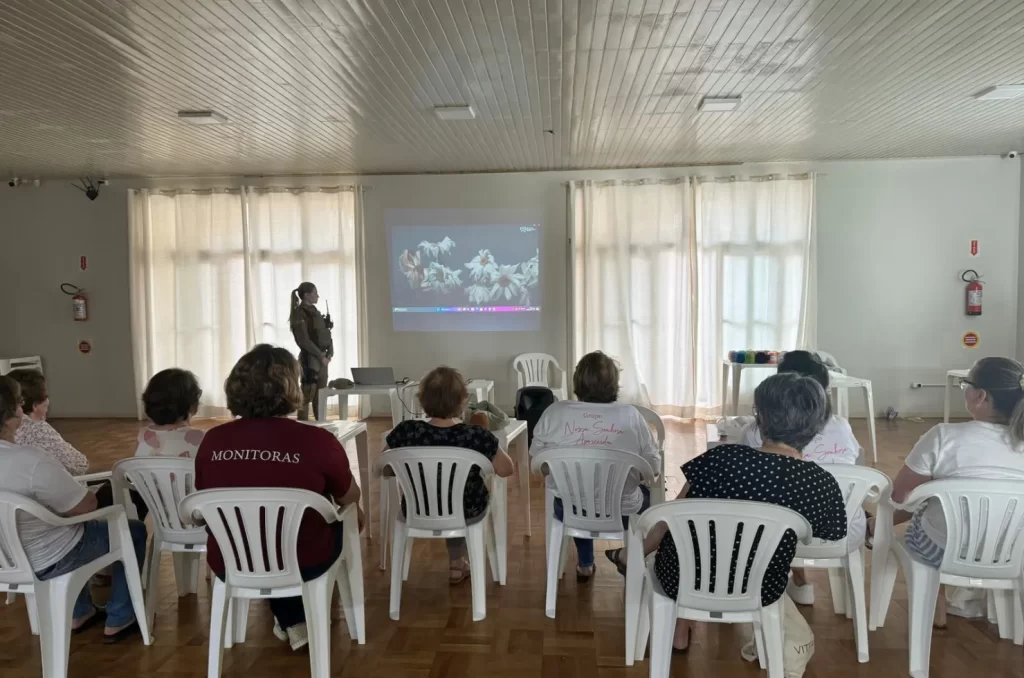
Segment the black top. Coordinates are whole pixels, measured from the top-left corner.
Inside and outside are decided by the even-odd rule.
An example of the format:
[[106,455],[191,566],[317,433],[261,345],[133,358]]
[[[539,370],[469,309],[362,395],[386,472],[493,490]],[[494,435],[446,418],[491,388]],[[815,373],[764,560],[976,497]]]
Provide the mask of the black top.
[[[389,433],[386,440],[389,449],[404,447],[431,446],[465,448],[482,454],[489,460],[493,460],[499,450],[499,443],[495,435],[481,427],[473,425],[457,424],[450,427],[441,427],[435,426],[424,420],[407,420],[402,422]],[[464,513],[467,520],[483,514],[488,506],[489,494],[480,472],[480,468],[474,465],[468,475],[464,491]]]
[[[689,486],[686,498],[747,500],[775,504],[795,511],[809,520],[814,538],[832,541],[844,538],[847,533],[847,521],[842,493],[834,477],[816,463],[776,454],[761,452],[747,446],[730,444],[716,447],[681,466]],[[762,604],[766,606],[776,602],[785,591],[797,543],[796,533],[787,529],[767,569],[762,584]],[[680,576],[678,555],[671,534],[666,534],[660,545],[655,558],[655,572],[666,595],[672,598],[677,596]],[[700,562],[696,561],[695,581],[700,581]],[[712,570],[709,586],[715,587],[715,574]],[[735,564],[730,573],[730,580],[735,579]]]

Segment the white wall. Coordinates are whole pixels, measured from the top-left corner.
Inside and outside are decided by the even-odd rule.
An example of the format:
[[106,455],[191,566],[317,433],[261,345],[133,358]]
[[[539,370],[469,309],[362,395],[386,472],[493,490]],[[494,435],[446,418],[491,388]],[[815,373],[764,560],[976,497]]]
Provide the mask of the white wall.
[[[877,410],[890,405],[907,414],[941,415],[941,389],[909,390],[909,382],[941,383],[945,369],[966,366],[983,355],[1014,355],[1017,349],[1018,277],[1021,183],[1019,160],[973,159],[842,162],[790,165],[505,174],[377,176],[359,178],[366,187],[365,213],[369,306],[370,361],[414,378],[440,362],[461,368],[467,376],[491,377],[497,381],[496,401],[504,407],[512,402],[511,357],[525,351],[544,351],[563,359],[567,352],[565,271],[568,236],[565,181],[577,178],[599,179],[820,170],[818,188],[818,343],[857,375],[873,379]],[[0,250],[0,285],[17,293],[4,301],[11,309],[0,328],[0,356],[40,351],[47,362],[56,415],[134,416],[136,398],[132,382],[128,290],[126,183],[117,182],[92,203],[61,181],[38,188],[0,191],[0,226],[17,247]],[[384,209],[403,208],[538,208],[544,213],[542,323],[538,333],[399,333],[392,331]],[[963,287],[958,273],[968,267],[977,267],[986,280],[984,316],[974,319],[963,316]],[[71,322],[69,300],[56,289],[65,279],[89,288],[91,321],[83,325]],[[273,185],[337,185],[355,178],[324,177],[262,180]],[[175,180],[133,183],[168,186],[237,185],[239,180]],[[960,335],[969,328],[979,331],[982,345],[973,352],[960,347]],[[94,351],[89,357],[77,354],[78,337],[93,339]],[[79,276],[74,269],[80,252],[90,255],[90,271]],[[979,239],[982,254],[972,262],[967,249],[970,239]]]
[[[942,411],[942,388],[909,389],[911,381],[941,384],[947,369],[966,368],[983,356],[1014,356],[1017,349],[1018,246],[1021,182],[1019,161],[994,158],[829,163],[818,180],[818,346],[836,356],[851,374],[872,379],[876,411],[881,412],[890,405],[905,414],[939,415]],[[984,311],[979,318],[964,315],[964,283],[959,279],[963,269],[974,268],[984,277]],[[968,329],[980,333],[980,345],[974,349],[962,348],[961,337]],[[979,240],[979,256],[971,257],[968,245],[973,238]],[[958,392],[953,398],[957,412],[965,413]]]
[[[39,354],[43,357],[52,402],[51,411],[54,417],[83,416],[133,416],[136,410],[133,378],[129,306],[127,206],[125,190],[105,190],[94,203],[67,182],[54,181],[41,188],[25,187],[0,191],[0,226],[3,244],[0,248],[0,289],[4,290],[3,314],[0,323],[0,358]],[[64,281],[87,289],[90,320],[79,324],[72,319],[72,300],[58,289]],[[78,342],[84,339],[91,342],[92,351],[87,356],[78,352]],[[79,270],[79,257],[87,256],[87,271]]]

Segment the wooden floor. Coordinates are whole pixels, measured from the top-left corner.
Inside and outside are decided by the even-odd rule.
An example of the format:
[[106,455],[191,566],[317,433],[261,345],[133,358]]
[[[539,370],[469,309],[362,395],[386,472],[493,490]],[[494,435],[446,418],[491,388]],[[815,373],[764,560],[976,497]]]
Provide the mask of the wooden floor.
[[[332,675],[347,678],[453,678],[490,676],[513,678],[639,678],[649,674],[647,661],[628,669],[624,665],[622,579],[602,556],[603,544],[598,544],[598,573],[592,583],[579,585],[568,575],[560,586],[557,620],[544,616],[543,494],[539,478],[532,484],[533,537],[526,537],[517,483],[510,483],[509,570],[505,588],[488,581],[488,618],[478,624],[471,621],[469,582],[453,588],[447,584],[446,551],[442,542],[417,540],[410,577],[403,591],[401,621],[388,618],[389,576],[378,568],[376,542],[363,541],[366,600],[367,644],[360,647],[350,641],[343,621],[332,626]],[[115,646],[101,645],[99,628],[71,640],[70,677],[205,676],[209,614],[207,588],[202,582],[198,597],[177,598],[170,562],[163,566],[154,644],[147,648],[137,639]],[[815,573],[817,605],[803,609],[816,635],[816,652],[805,676],[908,676],[906,597],[901,574],[885,628],[870,635],[871,663],[857,664],[851,623],[833,614],[824,573]],[[989,623],[950,617],[948,630],[934,633],[931,670],[932,678],[1024,676],[1022,649],[1002,640]],[[271,635],[272,620],[264,604],[253,605],[246,644],[225,652],[224,676],[300,676],[309,674],[308,654],[292,652]],[[763,676],[738,656],[750,630],[741,626],[707,625],[697,629],[689,655],[673,658],[673,676]],[[53,424],[89,457],[94,471],[108,469],[114,461],[132,453],[138,424],[120,420],[63,420]],[[6,678],[40,676],[39,642],[31,636],[22,599],[12,606],[0,606],[0,676]],[[893,476],[919,435],[935,422],[879,422],[880,469]],[[704,449],[704,425],[668,422],[669,494],[673,497],[683,482],[678,466]],[[370,420],[371,457],[378,453],[380,434],[388,426],[387,420]],[[860,441],[868,441],[864,421],[853,422]],[[376,506],[376,486],[370,489]]]

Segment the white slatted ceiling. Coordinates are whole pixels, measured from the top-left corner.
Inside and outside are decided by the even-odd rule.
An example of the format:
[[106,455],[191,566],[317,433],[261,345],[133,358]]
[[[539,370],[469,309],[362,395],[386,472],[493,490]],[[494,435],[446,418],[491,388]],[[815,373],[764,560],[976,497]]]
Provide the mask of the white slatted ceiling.
[[[977,102],[971,96],[989,85],[1024,83],[1024,1],[1002,0],[0,0],[0,170],[28,177],[86,173],[120,176],[521,170],[674,165],[721,162],[993,154],[1024,147],[1024,100]],[[179,122],[174,114],[181,108],[213,108],[230,118],[227,125],[198,127]],[[743,106],[734,113],[698,114],[702,96],[742,94]],[[434,105],[472,104],[479,117],[469,122],[441,122],[431,115]]]

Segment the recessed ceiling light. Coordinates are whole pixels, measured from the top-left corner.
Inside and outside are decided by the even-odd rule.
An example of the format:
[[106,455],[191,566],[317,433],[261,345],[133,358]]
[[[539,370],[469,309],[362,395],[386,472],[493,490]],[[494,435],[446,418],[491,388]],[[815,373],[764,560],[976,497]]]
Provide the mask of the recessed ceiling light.
[[227,122],[226,116],[211,110],[181,110],[177,112],[177,117],[182,121],[198,125],[221,124]]
[[1015,85],[1001,85],[990,87],[973,96],[978,100],[996,100],[1013,99],[1024,95],[1024,84],[1019,84]]
[[434,108],[435,113],[439,119],[447,121],[458,120],[471,120],[475,118],[475,112],[473,108],[467,104],[463,106],[439,106]]
[[700,112],[727,112],[735,110],[739,105],[741,101],[741,96],[733,96],[729,97],[704,97],[701,102],[699,108]]

